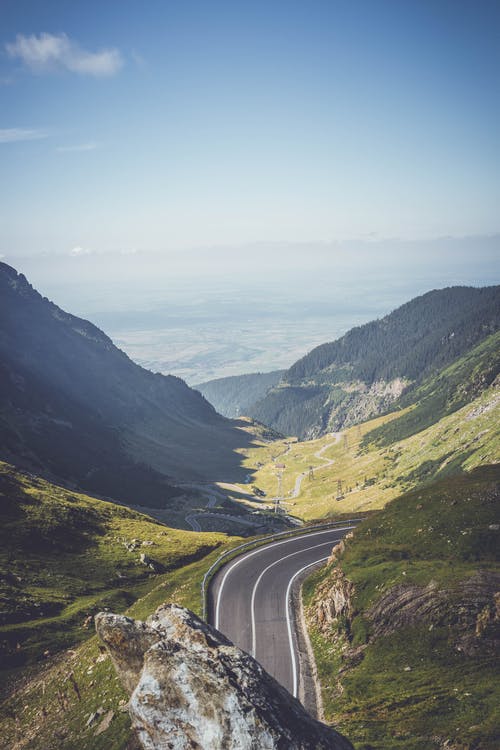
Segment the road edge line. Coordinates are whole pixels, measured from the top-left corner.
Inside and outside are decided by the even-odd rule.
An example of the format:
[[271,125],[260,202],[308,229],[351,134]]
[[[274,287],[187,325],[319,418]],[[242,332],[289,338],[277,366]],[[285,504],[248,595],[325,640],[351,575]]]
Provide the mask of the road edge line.
[[292,628],[290,612],[291,608],[290,597],[291,588],[295,579],[308,568],[321,562],[323,562],[329,559],[330,555],[326,556],[328,557],[321,558],[307,565],[295,572],[293,576],[290,578],[285,595],[285,607],[290,650],[291,654],[293,685],[292,695],[297,699],[298,689],[298,678],[297,661],[294,648],[293,630]]

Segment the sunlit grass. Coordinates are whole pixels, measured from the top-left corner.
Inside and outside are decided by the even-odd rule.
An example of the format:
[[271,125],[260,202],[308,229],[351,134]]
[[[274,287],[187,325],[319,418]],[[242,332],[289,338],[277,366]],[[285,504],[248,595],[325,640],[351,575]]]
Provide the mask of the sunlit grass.
[[[363,438],[379,426],[397,419],[408,411],[392,413],[345,430],[337,441],[331,434],[313,441],[295,442],[286,439],[267,444],[260,444],[246,451],[244,463],[252,474],[251,483],[266,492],[266,502],[270,503],[278,493],[278,473],[282,473],[283,498],[286,509],[293,515],[306,520],[322,518],[326,516],[379,509],[402,492],[434,478],[461,470],[468,471],[480,464],[500,462],[500,443],[498,431],[500,404],[494,388],[490,388],[473,402],[421,432],[386,447],[364,446]],[[297,477],[304,472],[298,497],[292,497]],[[282,463],[286,468],[282,470],[276,466]],[[248,486],[241,485],[242,490],[248,491]],[[341,483],[341,491],[339,499],[339,479]],[[334,462],[324,467],[329,460]],[[308,476],[312,466],[312,477]]]

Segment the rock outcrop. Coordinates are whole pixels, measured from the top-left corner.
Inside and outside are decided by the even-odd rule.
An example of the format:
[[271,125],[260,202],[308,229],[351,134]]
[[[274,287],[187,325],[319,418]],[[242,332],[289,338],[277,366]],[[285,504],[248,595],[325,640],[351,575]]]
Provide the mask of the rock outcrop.
[[[500,573],[489,570],[480,570],[454,587],[440,588],[434,580],[424,586],[408,583],[391,586],[364,614],[370,625],[369,642],[388,636],[403,628],[423,624],[434,627],[447,626],[456,649],[468,655],[478,653],[494,655],[500,646]],[[345,652],[346,661],[355,653],[348,647],[353,609],[354,584],[347,577],[338,563],[345,549],[345,544],[343,540],[333,548],[329,561],[332,566],[328,578],[318,586],[313,605],[315,625],[326,638],[341,643]]]
[[494,655],[500,645],[500,575],[497,571],[480,570],[456,587],[440,589],[436,583],[432,581],[425,587],[409,584],[392,586],[367,612],[367,617],[371,621],[372,639],[389,635],[400,628],[423,623],[434,626],[445,626],[449,628],[451,637],[457,650],[469,655],[478,652]]
[[351,619],[352,611],[352,598],[354,591],[354,585],[345,575],[341,567],[333,567],[327,580],[318,587],[315,599],[315,619],[316,625],[325,637],[332,636],[335,632],[335,625],[341,617],[345,625]]
[[318,750],[352,750],[352,744],[333,729],[313,719],[299,702],[262,669],[254,659],[233,645],[220,633],[187,610],[175,605],[163,605],[145,623],[110,613],[101,613],[95,617],[97,632],[109,651],[118,673],[125,687],[131,694],[129,709],[134,729],[145,750]]

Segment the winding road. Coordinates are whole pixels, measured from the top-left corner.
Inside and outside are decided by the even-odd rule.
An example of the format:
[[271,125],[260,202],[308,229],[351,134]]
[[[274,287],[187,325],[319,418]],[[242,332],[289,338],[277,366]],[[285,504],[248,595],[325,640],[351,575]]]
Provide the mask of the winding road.
[[[207,498],[206,510],[194,510],[186,514],[185,519],[189,526],[195,531],[200,532],[203,530],[198,519],[211,518],[219,518],[242,524],[248,526],[256,526],[255,521],[242,519],[241,516],[233,516],[229,514],[210,513],[210,509],[215,507],[217,503],[225,499],[227,496],[224,492],[202,484],[188,483],[181,486],[187,489],[195,489]],[[301,485],[304,478],[308,475],[309,471],[305,471],[298,474],[296,478],[293,491],[289,494],[289,498],[297,498],[300,493]],[[335,440],[325,445],[313,455],[317,458],[321,458],[323,453],[339,441],[342,433],[329,433]],[[239,485],[233,484],[226,484],[224,488],[236,490],[239,493],[247,494],[248,499],[253,500],[255,499],[252,494],[244,492]],[[277,459],[287,454],[292,449],[292,444],[288,444],[285,450],[281,453],[273,457],[273,462]],[[327,459],[325,463],[313,468],[317,470],[327,467],[334,463],[334,459]],[[285,501],[282,505],[286,505]]]
[[291,601],[294,584],[303,573],[329,557],[332,548],[353,526],[347,524],[341,528],[317,530],[284,540],[277,541],[243,554],[220,569],[212,579],[208,594],[208,620],[243,650],[253,655],[263,667],[295,696],[299,698],[303,671],[301,665],[308,656],[300,652]]
[[[186,522],[190,525],[193,531],[199,532],[204,531],[198,520],[209,519],[225,520],[243,526],[256,528],[261,524],[254,518],[246,518],[241,515],[233,515],[229,513],[214,512],[210,512],[216,505],[227,498],[227,494],[222,491],[204,485],[191,483],[182,485],[184,488],[195,489],[207,498],[206,510],[194,510],[189,512],[185,517]],[[249,498],[253,497],[249,494]]]
[[[292,498],[297,498],[300,492],[302,481],[308,475],[309,471],[303,471],[296,478],[294,488],[290,496]],[[321,458],[322,454],[327,450],[337,443],[338,443],[341,437],[342,433],[330,433],[336,440],[325,445],[313,455],[317,458]],[[326,462],[318,466],[313,467],[315,471],[329,466],[334,463],[334,459],[327,459]]]

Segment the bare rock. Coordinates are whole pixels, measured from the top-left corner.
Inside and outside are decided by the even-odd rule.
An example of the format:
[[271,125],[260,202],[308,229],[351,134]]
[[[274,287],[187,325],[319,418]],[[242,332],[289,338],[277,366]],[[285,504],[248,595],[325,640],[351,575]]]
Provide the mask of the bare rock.
[[127,550],[128,551],[132,552],[136,550],[137,548],[141,546],[141,540],[135,538],[130,541],[124,541],[123,544]]
[[469,655],[479,652],[495,654],[500,646],[500,575],[497,571],[480,570],[456,587],[440,589],[435,581],[424,587],[413,584],[400,584],[392,587],[366,612],[371,624],[372,639],[389,635],[400,628],[423,623],[432,626],[445,626],[449,628],[457,650]]
[[134,729],[145,750],[283,750],[352,750],[352,745],[334,730],[310,717],[301,704],[263,670],[253,658],[234,646],[220,633],[187,610],[175,605],[163,605],[146,623],[104,612],[96,616],[96,630],[108,649],[123,684],[131,694],[129,709]]
[[330,556],[328,560],[328,564],[336,564],[340,559],[343,555],[346,549],[348,541],[354,537],[354,533],[351,531],[346,534],[342,540],[335,544],[331,551]]
[[95,736],[101,734],[109,728],[114,717],[114,711],[110,709],[106,714],[98,726],[95,732]]
[[151,569],[156,573],[161,573],[165,572],[165,568],[162,564],[150,557],[144,553],[140,553],[140,562]]
[[[314,601],[316,625],[324,635],[331,635],[332,630],[332,626],[339,618],[350,619],[352,614],[352,599],[354,592],[354,585],[345,575],[341,567],[334,567],[331,572],[327,580],[322,583],[318,588],[316,596]],[[333,549],[331,560],[337,559],[335,549]]]

